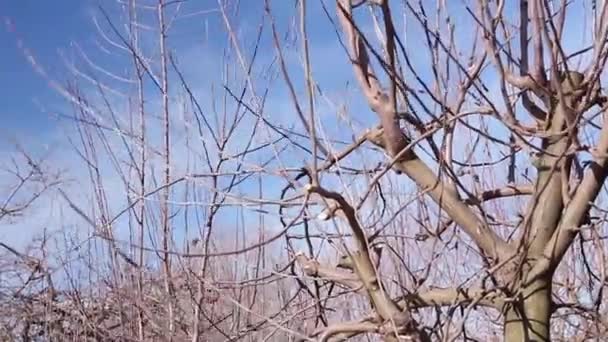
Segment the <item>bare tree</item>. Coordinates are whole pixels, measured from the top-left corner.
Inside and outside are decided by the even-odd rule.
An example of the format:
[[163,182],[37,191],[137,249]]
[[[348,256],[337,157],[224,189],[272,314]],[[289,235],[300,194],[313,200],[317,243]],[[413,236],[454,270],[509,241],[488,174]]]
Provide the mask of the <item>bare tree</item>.
[[[35,285],[52,291],[52,300],[41,301],[28,279],[27,296],[13,296],[13,315],[28,318],[25,325],[6,323],[5,336],[107,340],[276,341],[292,340],[329,341],[373,339],[387,341],[545,341],[601,339],[606,333],[606,218],[604,182],[608,171],[608,127],[604,124],[607,102],[601,86],[608,54],[608,1],[529,0],[409,1],[369,0],[232,2],[219,0],[211,7],[189,7],[188,2],[128,0],[100,10],[94,21],[100,37],[98,44],[119,67],[76,45],[76,59],[65,62],[73,77],[68,84],[50,83],[72,104],[72,145],[86,172],[82,180],[91,201],[83,203],[62,187],[62,198],[86,229],[84,236],[63,230],[64,248],[53,265],[43,256],[38,262],[45,281]],[[209,65],[202,76],[180,57],[180,28],[196,27],[204,19],[221,25],[193,59]],[[334,50],[333,61],[319,52],[314,40],[324,38]],[[24,50],[40,74],[49,77],[28,50]],[[61,281],[54,279],[50,269],[63,269]],[[260,23],[251,24],[252,13],[260,15]]]

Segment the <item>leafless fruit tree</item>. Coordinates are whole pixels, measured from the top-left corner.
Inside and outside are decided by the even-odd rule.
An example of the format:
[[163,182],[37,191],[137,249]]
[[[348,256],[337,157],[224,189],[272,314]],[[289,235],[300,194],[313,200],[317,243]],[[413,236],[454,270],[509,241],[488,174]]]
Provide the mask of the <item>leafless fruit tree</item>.
[[[107,61],[76,45],[76,58],[65,62],[74,76],[69,85],[50,83],[73,105],[74,149],[87,171],[83,182],[90,187],[89,202],[75,201],[73,193],[61,188],[60,195],[88,232],[83,235],[64,232],[64,253],[54,268],[63,270],[62,287],[54,281],[52,301],[45,301],[46,315],[34,310],[34,299],[21,308],[29,323],[5,328],[7,336],[65,336],[103,340],[297,340],[330,341],[374,339],[388,341],[527,341],[594,340],[606,337],[606,218],[604,182],[608,171],[608,126],[604,123],[608,102],[602,87],[608,55],[608,1],[582,0],[476,0],[446,1],[374,0],[222,1],[201,10],[184,1],[129,1],[118,1],[117,10],[101,9],[94,20]],[[191,53],[189,64],[180,59],[180,28],[197,27],[206,19],[216,24],[204,49]],[[49,77],[35,59],[24,50],[40,74]],[[317,43],[321,38],[333,54],[324,55]],[[75,281],[77,274],[87,274],[87,280]],[[53,280],[48,267],[42,273]]]

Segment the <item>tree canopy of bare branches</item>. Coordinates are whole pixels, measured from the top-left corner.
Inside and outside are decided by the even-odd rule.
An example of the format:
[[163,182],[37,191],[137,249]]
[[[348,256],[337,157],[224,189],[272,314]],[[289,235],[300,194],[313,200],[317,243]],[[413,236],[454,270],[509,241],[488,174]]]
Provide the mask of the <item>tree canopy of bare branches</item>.
[[[321,341],[523,341],[602,340],[608,335],[606,277],[608,141],[606,74],[608,55],[608,0],[467,0],[455,1],[365,0],[229,1],[205,2],[127,0],[99,8],[93,20],[100,56],[75,43],[73,57],[65,60],[70,82],[55,81],[22,41],[17,46],[68,105],[70,151],[79,161],[76,181],[58,180],[27,157],[25,174],[15,162],[16,185],[0,208],[0,220],[9,219],[47,192],[54,192],[74,219],[25,249],[4,244],[7,278],[0,281],[0,337],[20,340]],[[18,204],[12,197],[33,179],[42,185]]]

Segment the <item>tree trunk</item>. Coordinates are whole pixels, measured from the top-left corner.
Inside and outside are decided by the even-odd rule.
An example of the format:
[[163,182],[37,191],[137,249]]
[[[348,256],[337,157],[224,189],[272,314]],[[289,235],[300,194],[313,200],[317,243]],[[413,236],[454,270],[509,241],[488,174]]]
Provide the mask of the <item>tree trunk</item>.
[[517,301],[507,306],[505,314],[504,337],[504,342],[522,342],[527,341],[542,342],[546,342],[550,341],[551,294],[551,277],[550,275],[545,278],[537,280],[523,290],[519,301]]

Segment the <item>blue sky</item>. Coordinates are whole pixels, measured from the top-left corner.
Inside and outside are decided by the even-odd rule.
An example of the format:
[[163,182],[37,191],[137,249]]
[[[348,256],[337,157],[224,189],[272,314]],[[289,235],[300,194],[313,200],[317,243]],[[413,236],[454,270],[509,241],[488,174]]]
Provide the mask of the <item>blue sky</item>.
[[[60,100],[57,93],[49,87],[45,79],[36,74],[17,45],[18,40],[22,40],[27,48],[31,50],[39,63],[54,77],[61,81],[65,68],[59,55],[61,51],[69,53],[71,45],[74,41],[85,48],[94,46],[97,34],[91,18],[95,15],[100,18],[97,8],[100,4],[112,14],[114,1],[72,0],[50,1],[21,0],[0,2],[0,14],[4,22],[9,21],[13,23],[14,31],[10,33],[5,24],[0,32],[0,48],[3,53],[0,57],[0,89],[4,89],[4,95],[0,100],[0,115],[9,121],[3,129],[10,134],[43,134],[55,124],[37,103],[51,106]],[[349,82],[353,82],[350,67],[343,63],[343,49],[336,43],[335,34],[318,1],[309,1],[309,28],[312,60],[316,78],[325,89],[342,88]],[[196,67],[195,63],[187,59],[188,47],[196,45],[214,48],[218,54],[225,45],[221,19],[216,15],[183,20],[172,33],[176,48],[186,52],[185,68]],[[253,39],[262,11],[263,1],[242,1],[241,12],[238,25],[246,28],[242,35]],[[296,11],[292,1],[275,1],[271,3],[273,11],[277,18],[278,28],[281,33],[291,24],[291,17]],[[186,3],[182,12],[214,8],[218,3],[213,0]],[[272,57],[273,48],[269,33],[263,36],[262,58]],[[297,82],[301,81],[300,61],[292,59],[296,68],[289,71]],[[281,97],[286,93],[282,83],[270,95]],[[468,30],[465,24],[458,28],[466,35]],[[334,10],[333,1],[326,1],[330,11]],[[195,53],[206,54],[208,50],[201,49]],[[407,27],[415,30],[416,24]],[[412,40],[420,38],[414,34]],[[425,57],[413,55],[416,64],[416,57]],[[423,72],[423,77],[429,73]],[[375,117],[366,115],[371,119]]]
[[[70,51],[70,43],[76,42],[85,48],[94,44],[96,38],[96,31],[91,19],[100,5],[112,12],[114,2],[94,0],[70,0],[52,1],[21,0],[0,2],[0,13],[3,23],[0,35],[0,86],[4,94],[0,99],[0,113],[6,124],[1,128],[3,134],[14,135],[45,134],[55,124],[37,103],[52,107],[60,99],[43,78],[38,76],[17,46],[17,41],[21,39],[51,75],[61,81],[65,69],[59,51]],[[335,34],[317,1],[310,1],[309,16],[314,19],[309,25],[313,63],[317,78],[324,87],[342,86],[351,80],[349,67],[336,68],[335,62],[339,61],[340,48],[335,46]],[[210,28],[209,40],[204,43],[220,52],[225,43],[224,36],[213,28],[221,26],[221,20],[216,16],[206,16],[203,22],[200,17],[183,20],[173,32],[178,50],[202,42],[206,28]],[[263,1],[243,1],[238,24],[254,30],[262,14]],[[284,32],[295,9],[292,1],[276,1],[272,2],[273,12],[277,17],[280,31]],[[186,2],[183,12],[214,8],[218,3],[213,0]],[[580,42],[581,35],[577,30],[584,30],[584,25],[568,25],[569,35],[577,46]],[[467,17],[456,15],[456,25],[461,35],[467,36],[467,25],[458,25],[459,18]],[[570,20],[576,21],[586,19],[581,13],[571,11]],[[264,53],[268,56],[273,46],[266,34]],[[272,95],[283,93],[284,89],[281,83]],[[6,22],[11,22],[15,31],[9,32]],[[292,76],[299,80],[301,72],[292,72]],[[461,4],[453,8],[454,12],[462,11]],[[255,30],[242,33],[251,38]],[[326,1],[331,12],[334,1]],[[327,77],[330,71],[334,77]],[[402,6],[392,5],[397,9]],[[410,25],[410,30],[417,25]]]
[[[3,1],[0,8],[3,24],[0,34],[0,50],[4,52],[0,57],[0,89],[5,89],[0,101],[0,115],[6,120],[1,131],[0,152],[12,151],[10,141],[14,138],[27,146],[28,151],[35,154],[44,153],[48,145],[55,151],[51,163],[66,170],[69,177],[86,182],[86,173],[75,154],[67,152],[67,138],[72,132],[67,121],[56,119],[55,113],[70,114],[67,102],[58,92],[49,86],[49,79],[63,85],[72,79],[62,55],[71,61],[76,45],[94,56],[101,66],[119,72],[124,60],[117,61],[103,54],[98,45],[100,38],[92,19],[96,18],[106,28],[103,18],[97,8],[100,3],[119,26],[122,18],[113,1],[74,0],[64,1],[26,1]],[[171,32],[171,43],[183,71],[198,93],[207,111],[210,104],[209,85],[219,81],[222,75],[222,54],[227,42],[221,17],[216,14],[180,19]],[[310,36],[315,42],[311,46],[313,62],[323,59],[323,63],[315,63],[319,82],[323,79],[325,88],[335,84],[344,85],[352,76],[349,66],[342,62],[343,51],[335,45],[335,36],[326,34],[329,24],[317,3],[309,13],[315,22],[309,23]],[[32,213],[27,220],[2,231],[0,235],[10,241],[27,242],[33,233],[40,232],[42,222],[53,222],[47,218],[59,216],[62,221],[70,214],[57,199],[44,199],[38,208],[48,209]],[[244,1],[238,18],[233,24],[246,52],[250,51],[262,13],[263,2]],[[280,76],[274,83],[269,100],[269,110],[277,120],[285,123],[296,122],[288,113],[294,113]],[[274,1],[273,8],[279,31],[284,33],[296,8],[290,2]],[[259,59],[262,65],[271,63],[275,55],[267,24]],[[298,93],[302,88],[301,67],[296,54],[287,52],[286,56],[291,75],[297,83]],[[187,2],[181,13],[189,13],[217,7],[217,1]],[[24,54],[24,47],[34,56],[37,64],[48,74],[48,78],[37,73]],[[108,173],[105,186],[121,189],[115,174]],[[73,190],[75,197],[83,195],[82,184]],[[83,90],[93,90],[90,84],[82,82]],[[328,125],[328,131],[340,131],[336,125]],[[117,206],[123,201],[112,201]],[[331,118],[332,113],[323,114]],[[118,109],[122,102],[116,102]],[[372,121],[374,116],[366,116]],[[329,92],[333,89],[323,88]]]
[[[99,36],[92,21],[94,16],[103,24],[103,19],[96,7],[100,2],[117,23],[121,23],[121,13],[114,7],[115,1],[72,0],[66,1],[29,1],[4,1],[0,13],[14,24],[14,32],[2,29],[0,38],[1,50],[9,52],[0,61],[0,76],[9,73],[8,77],[0,79],[0,88],[8,90],[8,95],[0,98],[0,114],[9,117],[9,124],[2,129],[32,143],[28,147],[35,152],[44,144],[66,143],[64,138],[73,132],[66,128],[66,123],[50,117],[48,111],[67,111],[66,101],[48,85],[48,80],[37,74],[17,45],[20,39],[52,79],[62,83],[71,79],[60,53],[64,53],[69,59],[74,53],[74,42],[90,53],[102,66],[117,72],[121,72],[123,60],[116,60],[100,51],[97,44]],[[308,28],[314,77],[333,104],[319,100],[318,116],[328,137],[346,140],[376,123],[377,119],[362,98],[358,96],[358,88],[354,82],[351,66],[346,62],[343,47],[337,43],[335,30],[325,16],[319,1],[310,0]],[[171,43],[183,70],[207,111],[211,106],[210,83],[220,83],[223,64],[222,55],[227,43],[222,21],[218,13],[179,20],[171,32]],[[59,228],[56,224],[63,224],[87,231],[86,227],[60,199],[54,198],[40,203],[37,211],[25,221],[0,231],[0,237],[16,243],[25,243],[46,224],[50,230]],[[262,74],[256,77],[260,93],[267,83],[271,88],[265,114],[275,122],[301,129],[281,75],[274,80],[264,80],[270,75]],[[244,0],[238,19],[233,20],[238,37],[246,53],[250,53],[258,25],[263,13],[263,1]],[[60,149],[53,158],[54,163],[69,170],[69,176],[80,182],[72,183],[69,193],[77,203],[85,204],[89,197],[90,185],[86,183],[86,172],[76,156]],[[294,47],[283,42],[289,72],[301,101],[305,103],[299,40]],[[292,22],[296,9],[293,1],[273,0],[272,9],[279,32],[284,33],[289,27],[297,29],[297,24]],[[104,169],[104,185],[111,198],[111,209],[115,214],[124,204],[124,188],[107,162]],[[430,75],[426,50],[416,51],[416,46],[421,45],[418,25],[411,20],[409,42],[414,48],[410,58],[415,67],[419,68],[421,77],[427,79]],[[236,227],[242,213],[246,222],[257,222],[256,213],[249,210],[235,211],[228,208],[221,220],[223,228]],[[267,22],[261,45],[259,70],[272,63],[275,53]],[[365,182],[341,184],[336,179],[326,182],[357,198],[357,192],[365,192]],[[182,11],[186,13],[217,7],[217,1],[188,1]],[[265,196],[276,200],[278,188],[285,184],[278,178],[265,181]],[[414,195],[409,182],[402,177],[393,190],[401,193],[392,195],[407,198]],[[302,166],[311,158],[299,152],[285,159],[294,166]],[[337,115],[339,107],[348,105],[346,116],[357,121],[354,128]],[[266,220],[269,236],[278,229],[276,216],[270,215]],[[372,168],[380,156],[358,155]],[[121,237],[125,236],[126,216],[115,227]],[[244,186],[236,192],[254,194],[258,188],[254,186]],[[361,28],[373,37],[373,29],[368,19]],[[80,81],[83,90],[94,93],[96,89],[84,81]],[[333,0],[326,0],[330,13],[335,12]],[[124,99],[115,98],[116,107],[121,108]],[[459,28],[466,34],[471,28],[463,25]],[[111,81],[100,75],[102,81]],[[199,187],[205,192],[205,184]],[[153,94],[149,101],[155,102]]]
[[[2,134],[29,135],[44,134],[54,124],[35,102],[46,103],[58,101],[58,96],[33,69],[17,46],[18,39],[22,39],[52,74],[61,73],[61,61],[58,55],[59,49],[66,49],[72,41],[86,41],[91,36],[91,24],[88,13],[93,2],[86,0],[72,0],[50,1],[21,0],[17,1],[0,1],[0,15],[3,21],[0,35],[0,85],[4,95],[0,97],[0,116],[9,124],[3,125]],[[6,22],[15,29],[12,33]]]
[[[37,136],[47,134],[56,123],[45,111],[55,110],[54,106],[63,103],[59,95],[48,85],[47,80],[36,73],[18,46],[19,40],[32,52],[36,59],[54,79],[60,82],[65,81],[64,75],[66,69],[59,53],[71,53],[71,44],[75,42],[81,46],[94,48],[98,36],[92,20],[93,16],[101,17],[97,8],[99,4],[111,13],[116,9],[111,1],[71,0],[52,1],[20,0],[0,2],[0,16],[3,22],[0,37],[0,87],[3,91],[3,95],[0,99],[0,114],[6,121],[1,129],[3,134]],[[218,15],[181,20],[172,32],[172,41],[177,49],[182,51],[180,58],[186,60],[185,69],[198,67],[195,62],[188,60],[188,47],[211,46],[219,54],[225,45],[222,22]],[[313,52],[313,59],[327,56],[325,49],[331,49],[332,55],[340,51],[331,46],[334,42],[333,34],[327,36],[328,23],[319,6],[313,4],[310,15],[316,19],[309,26],[310,35],[314,42],[311,48]],[[249,25],[250,31],[241,33],[252,38],[261,15],[263,2],[244,1],[238,25],[242,27]],[[287,24],[286,20],[294,13],[294,7],[291,1],[273,1],[273,10],[277,16],[278,28],[283,32]],[[331,80],[335,79],[344,84],[344,77],[336,78],[327,77],[326,72],[331,71],[336,72],[335,66],[315,63],[319,79]],[[187,2],[181,12],[191,11],[217,7],[217,1],[204,0],[190,7]],[[272,45],[268,35],[264,35],[265,46],[261,58],[272,58]],[[299,80],[301,76],[299,70],[291,75]],[[221,70],[216,67],[203,69],[207,72]],[[199,48],[200,58],[209,52]],[[350,69],[343,67],[344,76],[349,76]],[[281,96],[275,92],[271,95]],[[201,77],[209,76],[201,73]],[[212,59],[207,56],[202,58]]]

